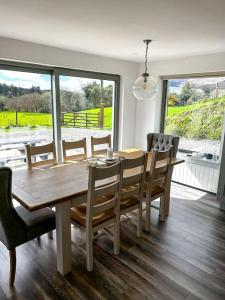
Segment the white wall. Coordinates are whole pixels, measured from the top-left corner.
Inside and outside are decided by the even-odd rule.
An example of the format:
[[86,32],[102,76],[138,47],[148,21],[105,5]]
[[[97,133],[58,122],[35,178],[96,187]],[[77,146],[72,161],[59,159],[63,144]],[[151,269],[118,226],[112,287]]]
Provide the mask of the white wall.
[[[161,103],[162,95],[162,82],[159,77],[164,75],[188,74],[193,73],[216,72],[221,71],[225,71],[225,53],[217,53],[219,54],[206,55],[189,57],[159,61],[151,62],[149,65],[149,73],[158,81],[159,85],[159,94],[151,101],[146,101],[137,103],[136,122],[135,147],[146,148],[146,134],[149,132],[159,132],[160,126]],[[139,73],[143,73],[143,65],[139,65]]]
[[135,100],[132,93],[132,86],[138,74],[138,64],[125,61],[81,53],[43,45],[31,43],[10,39],[0,37],[0,59],[5,59],[33,63],[65,67],[83,70],[101,72],[121,75],[121,92],[120,115],[119,147],[124,148],[134,146],[135,136],[136,101]]

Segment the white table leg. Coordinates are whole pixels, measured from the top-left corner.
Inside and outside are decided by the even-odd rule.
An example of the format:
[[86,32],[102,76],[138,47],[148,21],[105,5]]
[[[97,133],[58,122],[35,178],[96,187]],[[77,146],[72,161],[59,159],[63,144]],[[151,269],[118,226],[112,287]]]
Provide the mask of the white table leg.
[[68,202],[63,202],[56,205],[56,226],[57,248],[57,269],[60,274],[65,275],[71,271],[72,269],[72,263],[71,242],[71,215],[70,211],[71,205],[70,201],[66,201]]

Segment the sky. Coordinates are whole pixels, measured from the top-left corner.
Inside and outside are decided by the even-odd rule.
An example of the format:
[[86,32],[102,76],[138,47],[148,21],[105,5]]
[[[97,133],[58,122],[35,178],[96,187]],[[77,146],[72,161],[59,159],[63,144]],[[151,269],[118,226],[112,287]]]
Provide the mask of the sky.
[[183,86],[187,81],[193,84],[193,85],[197,85],[200,89],[204,84],[204,86],[208,84],[209,85],[215,84],[220,82],[225,81],[225,77],[219,77],[215,76],[217,77],[212,77],[208,78],[204,77],[200,78],[182,79],[172,79],[167,82],[169,83],[168,85],[169,91],[168,89],[169,94],[174,93],[180,94]]
[[[12,84],[19,87],[30,88],[33,86],[40,86],[41,90],[50,90],[51,88],[51,79],[50,75],[34,73],[22,72],[16,71],[0,70],[0,83],[4,83],[8,85]],[[60,85],[62,89],[64,89],[72,91],[80,91],[82,90],[82,86],[92,82],[93,80],[93,79],[84,78],[64,76],[60,76]],[[113,83],[109,81],[108,81],[104,81],[104,86],[108,85]],[[100,84],[100,80],[94,80],[95,81],[99,82]]]

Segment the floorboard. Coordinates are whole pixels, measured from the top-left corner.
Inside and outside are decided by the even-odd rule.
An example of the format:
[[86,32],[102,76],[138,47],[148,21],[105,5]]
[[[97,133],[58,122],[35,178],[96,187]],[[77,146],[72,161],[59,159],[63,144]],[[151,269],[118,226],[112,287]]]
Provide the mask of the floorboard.
[[0,243],[0,300],[13,299],[95,299],[152,299],[161,300],[178,299],[192,300],[205,299],[214,300],[225,299],[225,213],[219,209],[219,205],[214,196],[206,193],[173,183],[170,215],[166,222],[158,222],[158,211],[152,210],[151,234],[144,233],[142,238],[136,238],[136,231],[135,218],[123,222],[121,226],[121,252],[117,257],[113,253],[112,241],[107,236],[103,235],[97,238],[94,244],[94,271],[90,273],[86,271],[84,253],[77,245],[84,240],[84,234],[78,229],[72,227],[72,237],[73,271],[64,278],[56,271],[56,259],[55,232],[53,240],[49,240],[46,234],[39,242],[35,240],[17,248],[17,270],[14,288],[10,288],[8,284],[9,266],[8,253],[5,247]]

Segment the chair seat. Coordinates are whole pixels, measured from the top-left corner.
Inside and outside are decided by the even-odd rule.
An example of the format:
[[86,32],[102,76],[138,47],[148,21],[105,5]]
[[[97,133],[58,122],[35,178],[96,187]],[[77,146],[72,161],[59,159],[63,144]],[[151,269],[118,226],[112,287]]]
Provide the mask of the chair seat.
[[137,197],[136,196],[132,196],[127,198],[122,198],[120,204],[120,210],[123,211],[123,210],[138,204],[139,202]]
[[27,228],[27,241],[31,240],[46,233],[55,229],[55,215],[54,211],[49,208],[45,208],[32,212],[31,212],[27,210],[22,206],[20,206],[15,208],[16,211],[21,218],[24,222]]
[[[84,227],[85,226],[86,216],[86,207],[87,209],[86,203],[83,203],[78,206],[74,207],[71,208],[71,217],[72,221],[74,221],[78,223]],[[114,217],[114,213],[112,209],[111,209],[104,212],[97,214],[94,217],[93,215],[92,222],[93,226],[96,226]],[[95,205],[105,202],[109,199],[113,197],[110,196],[104,196],[97,198],[95,201]]]
[[[164,188],[163,188],[160,186],[155,186],[155,188],[154,186],[151,194],[151,197],[156,197],[158,194],[160,196],[163,192],[164,194]],[[143,195],[145,198],[146,196],[146,187]]]

